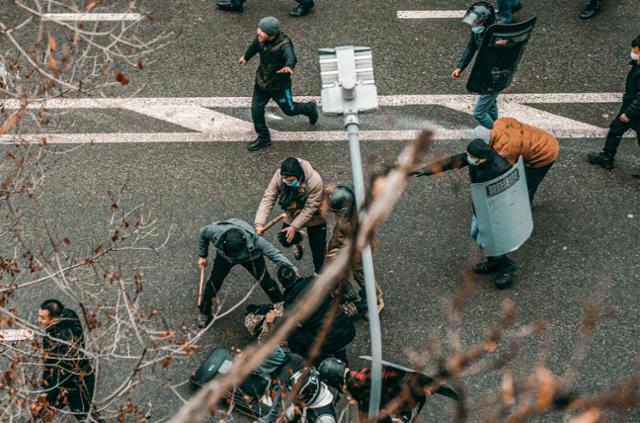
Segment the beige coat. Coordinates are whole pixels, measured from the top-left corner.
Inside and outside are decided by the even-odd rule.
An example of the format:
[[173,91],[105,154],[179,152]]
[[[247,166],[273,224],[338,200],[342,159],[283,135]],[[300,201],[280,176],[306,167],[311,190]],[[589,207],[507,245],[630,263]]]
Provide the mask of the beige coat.
[[[324,223],[325,221],[320,214],[319,207],[322,197],[323,189],[323,182],[318,172],[314,170],[308,161],[297,158],[303,170],[305,176],[304,181],[298,189],[300,198],[304,203],[303,209],[286,210],[287,217],[285,221],[296,229],[300,229],[306,226],[312,227]],[[284,184],[280,172],[279,168],[274,174],[264,194],[257,211],[254,223],[256,225],[265,225],[270,214],[279,197]]]

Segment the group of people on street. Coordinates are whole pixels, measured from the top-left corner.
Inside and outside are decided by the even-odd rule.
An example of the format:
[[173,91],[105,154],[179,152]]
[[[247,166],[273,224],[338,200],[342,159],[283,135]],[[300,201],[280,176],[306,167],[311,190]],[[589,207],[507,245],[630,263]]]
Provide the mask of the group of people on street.
[[[235,265],[243,266],[261,286],[272,303],[248,305],[245,316],[245,327],[259,339],[294,305],[324,267],[343,249],[347,248],[359,224],[354,191],[347,185],[328,185],[308,160],[288,156],[274,173],[258,205],[253,224],[237,218],[215,221],[201,228],[198,234],[198,265],[202,270],[208,266],[211,244],[214,248],[211,270],[199,307],[199,325],[204,328],[210,324],[218,305],[217,299],[225,279]],[[473,113],[479,123],[465,151],[421,166],[412,174],[418,177],[434,175],[450,170],[469,166],[470,183],[475,184],[490,182],[511,171],[522,159],[529,203],[533,201],[541,183],[559,157],[559,142],[553,135],[541,129],[509,117],[499,117],[497,93],[480,95]],[[346,349],[356,335],[355,318],[367,316],[362,261],[354,259],[348,274],[338,282],[335,290],[323,300],[319,308],[293,331],[286,341],[291,352],[319,365],[319,377],[330,386],[349,395],[358,402],[361,413],[366,414],[370,383],[370,369],[349,370]],[[101,418],[92,407],[95,379],[92,363],[85,357],[83,330],[77,314],[52,298],[40,304],[39,321],[46,333],[43,345],[45,353],[42,393],[31,409],[36,418],[45,419],[48,412],[68,406],[79,421]],[[288,116],[305,115],[313,126],[319,119],[315,102],[301,103],[293,101],[291,76],[297,63],[292,40],[280,30],[280,22],[272,16],[259,20],[255,38],[238,62],[245,64],[258,54],[260,62],[256,74],[251,110],[257,138],[247,148],[253,151],[269,146],[272,140],[264,116],[266,104],[272,99]],[[607,169],[613,168],[616,153],[624,133],[633,128],[640,144],[640,36],[631,41],[630,64],[621,110],[610,125],[603,151],[588,153],[588,161]],[[510,24],[522,4],[520,0],[497,0],[497,10],[488,2],[477,2],[470,7],[463,20],[472,29],[469,41],[451,76],[459,79],[482,44],[484,32],[493,24]],[[400,408],[397,418],[408,423],[421,408],[426,398],[425,386],[434,382],[418,374],[386,368],[383,374],[383,406],[408,386],[411,394]],[[474,265],[473,272],[480,274],[495,274],[494,287],[504,289],[513,286],[516,264],[506,254],[487,255],[486,260]],[[263,236],[270,226],[269,216],[277,205],[285,216],[276,238],[283,248],[291,248],[294,260],[302,260],[304,253],[303,241],[307,238],[314,272],[306,276],[277,248]],[[299,5],[289,13],[293,16],[305,16],[314,6],[313,0],[296,0]],[[217,0],[221,10],[242,12],[244,0]],[[477,207],[474,202],[470,234],[481,247]],[[601,8],[604,0],[591,0],[581,18],[592,18]],[[384,307],[382,290],[376,281],[378,312]],[[277,281],[271,277],[265,257],[277,266]],[[377,178],[371,180],[371,194],[375,197]],[[315,352],[313,347],[321,336],[322,343]]]

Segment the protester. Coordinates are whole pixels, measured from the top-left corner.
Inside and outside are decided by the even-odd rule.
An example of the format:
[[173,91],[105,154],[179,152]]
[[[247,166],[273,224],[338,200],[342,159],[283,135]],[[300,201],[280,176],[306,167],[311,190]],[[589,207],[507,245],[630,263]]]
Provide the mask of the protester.
[[297,61],[291,39],[280,30],[280,22],[274,17],[265,17],[258,22],[257,36],[248,48],[244,55],[240,57],[239,63],[243,65],[258,53],[260,57],[260,63],[256,73],[251,110],[255,130],[258,135],[255,141],[247,146],[251,152],[265,147],[271,144],[270,133],[265,120],[265,107],[272,98],[287,116],[293,116],[302,114],[308,117],[310,125],[314,125],[317,121],[319,116],[315,102],[301,103],[294,102],[291,89],[291,77]]
[[[513,166],[517,162],[519,155],[523,157],[530,201],[532,201],[540,184],[557,159],[559,152],[559,142],[553,135],[537,127],[523,123],[513,118],[500,118],[495,121],[493,129],[489,130],[481,126],[476,127],[474,131],[474,138],[482,139],[485,143]],[[466,161],[459,164],[466,167]]]
[[[630,63],[631,67],[627,75],[624,95],[623,96],[622,105],[615,119],[611,122],[605,143],[604,148],[602,152],[593,152],[588,154],[588,159],[590,163],[598,165],[606,169],[613,169],[615,157],[619,145],[623,136],[629,129],[634,129],[640,146],[640,35],[631,42]],[[638,175],[633,176],[640,176],[640,169],[638,169]]]
[[92,410],[92,404],[95,387],[95,373],[90,361],[85,354],[85,343],[82,325],[76,312],[64,306],[58,299],[48,299],[41,304],[38,315],[39,325],[44,328],[46,335],[41,343],[44,354],[44,369],[41,385],[44,392],[39,397],[31,410],[35,420],[42,419],[48,422],[55,413],[55,409],[61,410],[68,406],[76,420],[84,422],[90,418],[94,421],[102,421],[96,412]]
[[200,306],[200,314],[199,323],[201,328],[208,325],[212,318],[211,313],[213,299],[217,297],[223,281],[234,266],[238,264],[244,267],[259,283],[272,302],[276,303],[282,301],[282,295],[276,283],[269,274],[264,258],[266,256],[278,266],[293,266],[287,258],[270,243],[258,234],[251,225],[241,219],[231,219],[224,221],[214,222],[204,227],[199,231],[198,240],[198,266],[202,268],[206,267],[209,250],[209,243],[213,244],[216,250],[216,254],[210,276],[205,286],[204,292]]
[[301,244],[303,237],[301,231],[304,227],[307,229],[315,272],[320,274],[324,261],[326,246],[326,238],[327,226],[319,211],[323,190],[323,182],[319,173],[313,169],[308,161],[292,157],[289,157],[282,162],[280,169],[276,170],[263,196],[255,216],[254,224],[257,232],[262,234],[268,217],[276,202],[285,212],[287,216],[283,225],[283,229],[278,235],[278,239],[284,247],[294,246],[294,258],[300,260],[304,254]]

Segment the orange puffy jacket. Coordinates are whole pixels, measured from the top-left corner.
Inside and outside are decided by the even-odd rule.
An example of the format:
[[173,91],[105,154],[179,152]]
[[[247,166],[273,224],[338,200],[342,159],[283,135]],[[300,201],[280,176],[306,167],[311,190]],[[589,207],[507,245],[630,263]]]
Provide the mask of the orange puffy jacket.
[[539,128],[525,124],[513,118],[499,118],[494,122],[494,126],[490,133],[490,147],[496,151],[499,155],[507,160],[510,164],[514,165],[520,155],[522,155],[526,166],[536,168],[545,166],[557,160],[559,149],[559,145],[558,141],[554,136]]

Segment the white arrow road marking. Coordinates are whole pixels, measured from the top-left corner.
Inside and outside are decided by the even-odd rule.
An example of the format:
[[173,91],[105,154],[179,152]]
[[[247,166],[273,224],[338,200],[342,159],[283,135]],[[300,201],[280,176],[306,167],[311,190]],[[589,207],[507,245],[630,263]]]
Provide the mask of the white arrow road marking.
[[[51,143],[71,143],[176,142],[235,141],[251,141],[255,136],[252,123],[209,109],[214,108],[249,108],[251,103],[251,97],[221,97],[179,98],[116,98],[76,99],[58,98],[29,104],[27,108],[34,109],[44,106],[50,109],[123,109],[181,126],[194,132],[160,133],[27,134],[20,137],[25,140],[39,142],[45,139]],[[606,129],[537,109],[524,104],[605,103],[618,103],[621,98],[621,93],[568,93],[550,94],[504,94],[499,97],[500,116],[512,116],[521,120],[546,129],[560,138],[598,138],[606,135]],[[380,107],[427,106],[439,106],[471,114],[477,97],[473,95],[389,95],[378,97]],[[273,131],[273,139],[277,141],[321,141],[344,140],[343,130],[330,131]],[[408,140],[414,137],[419,128],[413,130],[378,130],[362,131],[362,140]],[[424,124],[435,130],[436,139],[445,140],[465,139],[470,135],[468,128],[449,129],[440,127],[425,119]],[[19,103],[15,100],[4,100],[0,105],[7,109],[18,109]],[[0,142],[13,142],[15,135],[8,134],[0,136]],[[299,97],[300,101],[320,101],[319,97]]]
[[202,107],[194,105],[185,106],[167,105],[156,105],[140,108],[130,104],[125,103],[119,106],[119,108],[128,110],[190,129],[197,132],[212,133],[228,131],[231,129],[235,132],[245,132],[253,130],[253,126],[250,122],[240,119]]
[[431,10],[427,11],[397,11],[397,19],[444,19],[459,18],[463,18],[466,12],[465,10]]
[[137,13],[46,13],[42,15],[43,20],[66,21],[136,21],[141,20],[143,16]]

